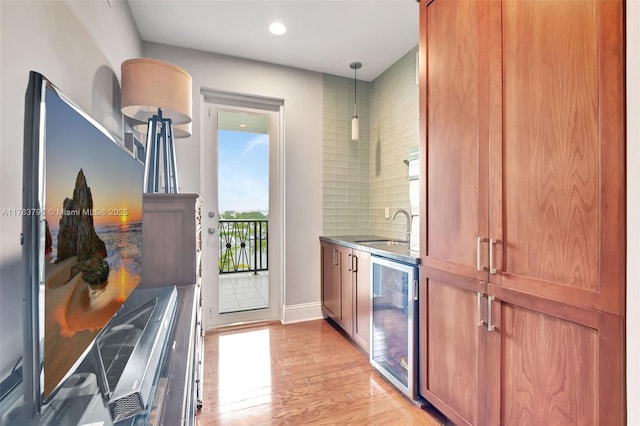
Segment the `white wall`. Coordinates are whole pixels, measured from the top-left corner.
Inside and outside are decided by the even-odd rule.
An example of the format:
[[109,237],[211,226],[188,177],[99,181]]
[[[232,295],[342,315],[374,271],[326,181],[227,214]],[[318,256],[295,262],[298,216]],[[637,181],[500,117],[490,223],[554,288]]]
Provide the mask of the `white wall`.
[[[114,89],[119,93],[120,64],[124,59],[140,56],[141,43],[127,4],[120,1],[113,1],[110,7],[106,1],[19,1],[1,0],[0,8],[0,210],[22,208],[22,161],[24,110],[24,100],[30,70],[38,71],[46,76],[79,106],[108,128],[116,130],[119,124],[113,115]],[[19,238],[22,224],[20,217],[1,215],[0,223],[0,380],[22,354],[22,300],[24,281]]]
[[[143,43],[143,55],[164,60],[180,66],[189,72],[193,79],[193,133],[191,138],[176,141],[176,151],[181,192],[200,192],[200,168],[207,163],[208,159],[201,159],[200,145],[206,141],[200,141],[200,89],[204,88],[273,98],[284,99],[285,129],[284,133],[285,167],[285,261],[286,284],[284,303],[285,307],[320,302],[320,248],[318,238],[322,231],[322,74],[281,66],[153,43]],[[213,195],[200,193],[205,200]]]
[[640,237],[640,79],[640,0],[631,0],[626,2],[627,24],[627,140],[627,289],[627,386],[628,426],[640,426]]

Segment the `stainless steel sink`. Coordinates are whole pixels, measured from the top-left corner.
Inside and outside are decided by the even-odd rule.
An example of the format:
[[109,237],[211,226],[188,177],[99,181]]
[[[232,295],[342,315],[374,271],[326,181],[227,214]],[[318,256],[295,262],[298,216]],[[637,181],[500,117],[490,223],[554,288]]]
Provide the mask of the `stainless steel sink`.
[[371,247],[378,248],[385,248],[392,247],[407,248],[408,250],[409,243],[404,241],[392,240],[384,240],[382,241],[375,241],[361,242],[364,244]]

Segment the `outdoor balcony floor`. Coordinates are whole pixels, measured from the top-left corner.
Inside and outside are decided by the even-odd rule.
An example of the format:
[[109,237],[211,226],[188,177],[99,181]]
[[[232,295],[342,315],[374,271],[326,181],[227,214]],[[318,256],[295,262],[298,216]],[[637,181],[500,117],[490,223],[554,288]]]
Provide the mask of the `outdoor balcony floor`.
[[220,313],[227,313],[269,308],[269,278],[268,271],[261,271],[256,275],[252,272],[247,272],[224,274],[219,275],[219,298]]

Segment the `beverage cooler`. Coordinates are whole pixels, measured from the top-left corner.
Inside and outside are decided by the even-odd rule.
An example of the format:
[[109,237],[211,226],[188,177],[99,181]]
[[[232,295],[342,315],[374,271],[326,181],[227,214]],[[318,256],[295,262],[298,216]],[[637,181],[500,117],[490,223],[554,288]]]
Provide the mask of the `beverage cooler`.
[[416,266],[381,257],[371,256],[371,302],[372,316],[370,361],[375,368],[410,399],[414,400],[416,396],[417,370],[417,346],[418,286],[418,270]]

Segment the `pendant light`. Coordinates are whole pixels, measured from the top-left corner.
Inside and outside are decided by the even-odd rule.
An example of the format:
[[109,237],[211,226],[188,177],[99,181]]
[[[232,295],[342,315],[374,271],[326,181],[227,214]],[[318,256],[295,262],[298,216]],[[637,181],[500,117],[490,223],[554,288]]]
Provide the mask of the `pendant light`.
[[362,67],[362,62],[352,62],[349,67],[354,70],[354,113],[352,119],[351,140],[355,141],[359,141],[359,117],[357,113],[357,78],[356,80],[357,70]]

